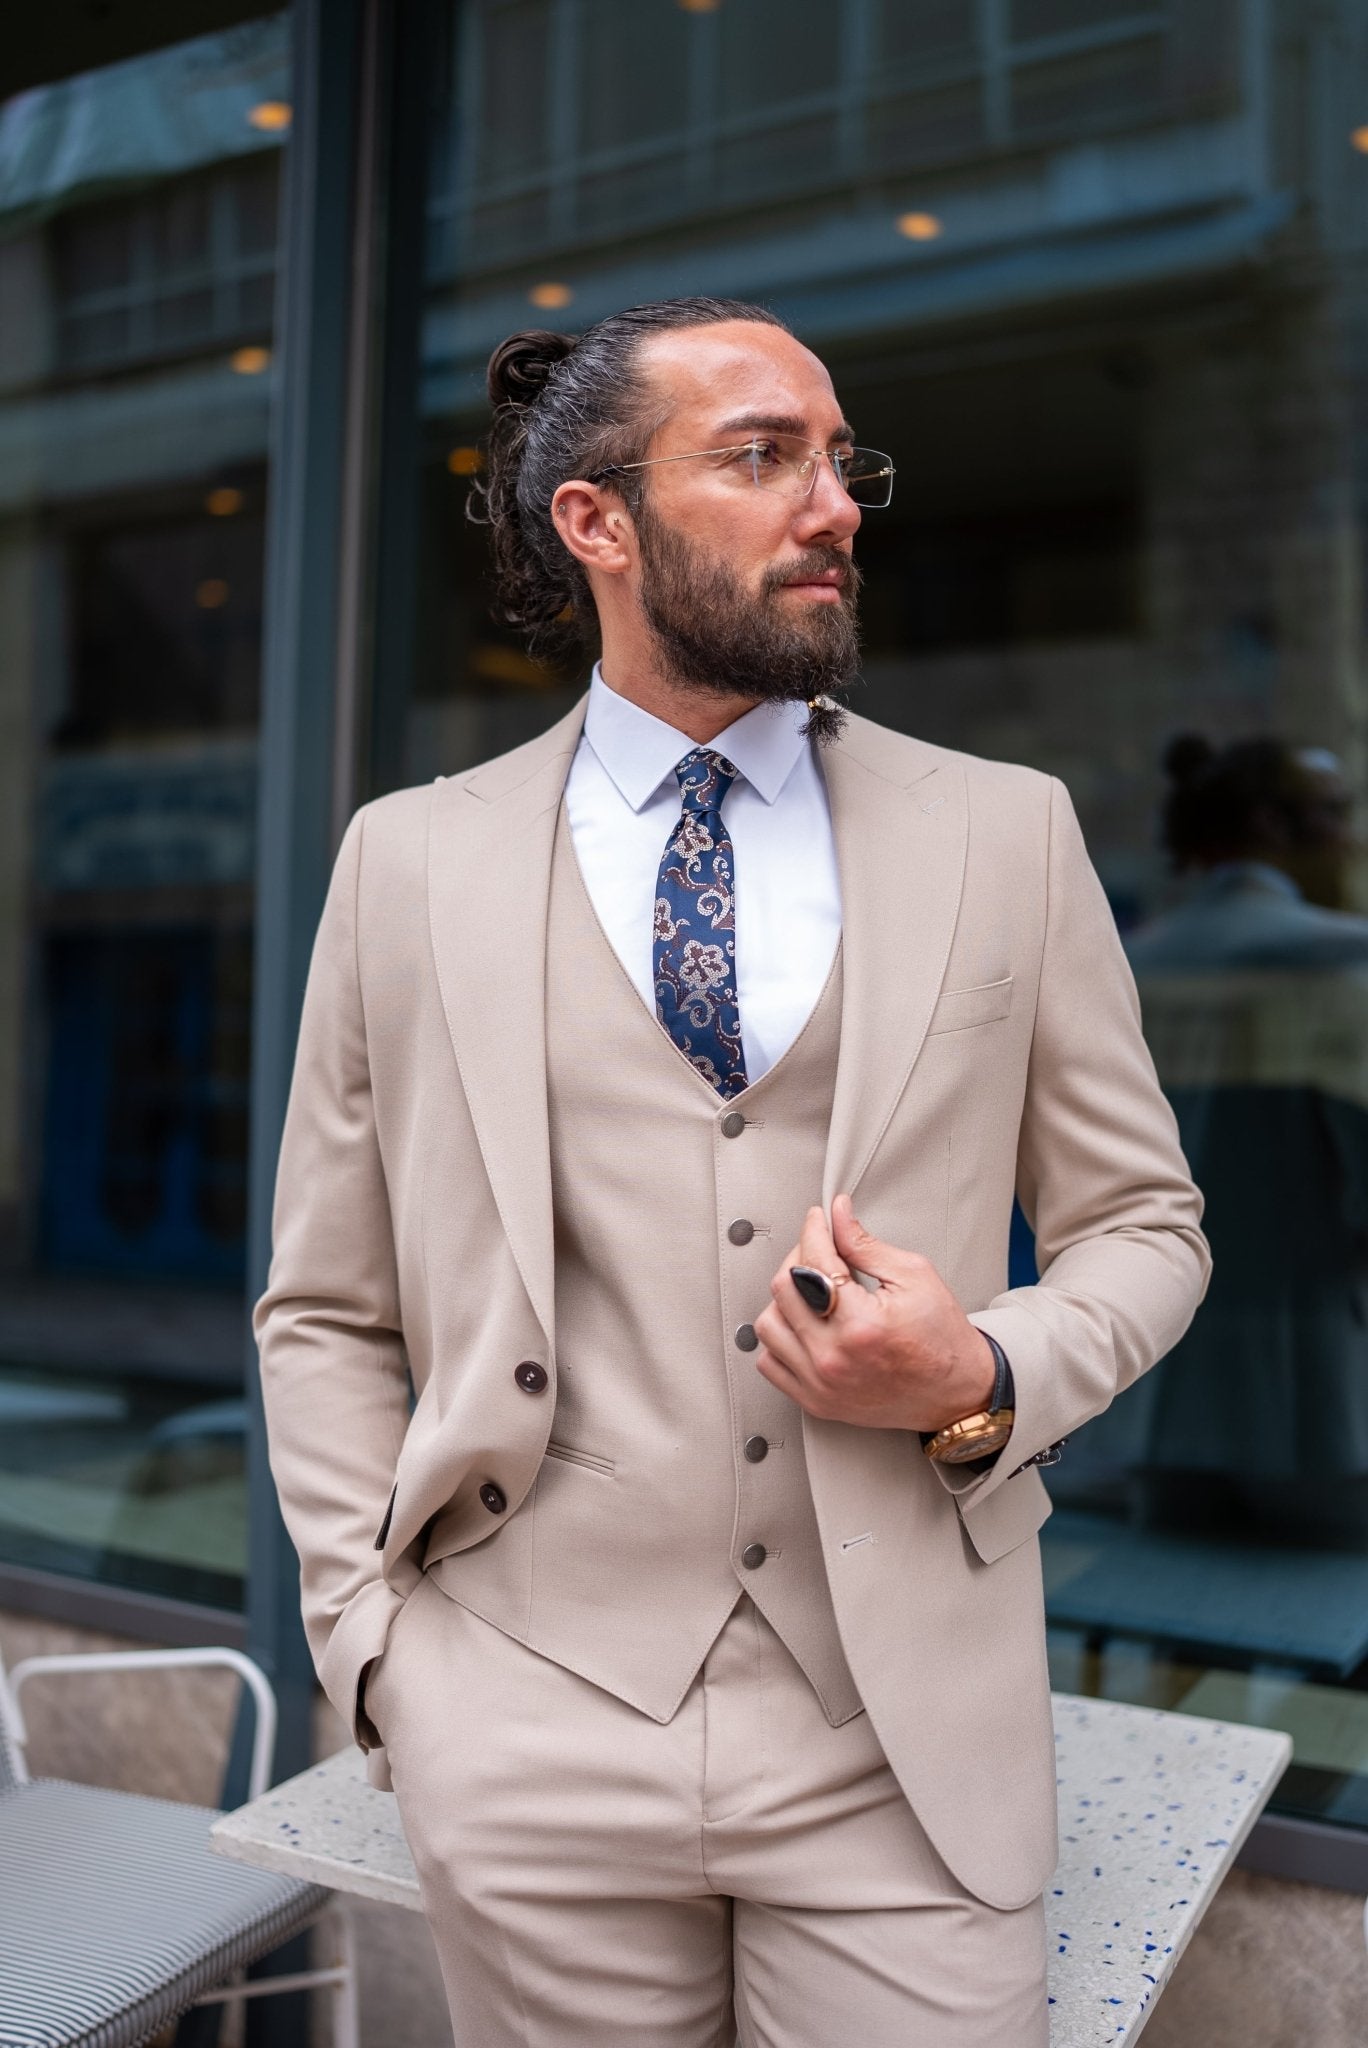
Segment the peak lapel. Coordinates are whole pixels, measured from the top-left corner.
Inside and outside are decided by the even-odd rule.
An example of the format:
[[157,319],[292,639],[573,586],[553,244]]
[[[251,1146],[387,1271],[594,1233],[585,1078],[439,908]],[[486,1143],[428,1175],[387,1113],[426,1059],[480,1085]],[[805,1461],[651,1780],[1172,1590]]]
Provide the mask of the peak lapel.
[[853,1192],[898,1102],[924,1040],[947,966],[959,910],[967,844],[967,800],[963,770],[955,758],[929,749],[901,781],[889,779],[877,728],[852,719],[845,737],[821,757],[829,794],[842,897],[844,983],[839,1058],[823,1183],[826,1208],[837,1191]]
[[584,719],[584,701],[542,737],[464,778],[439,784],[434,796],[429,844],[429,899],[432,945],[446,1021],[491,1188],[524,1285],[549,1343],[554,1341],[554,1255],[545,1058],[545,957],[551,859],[557,813]]

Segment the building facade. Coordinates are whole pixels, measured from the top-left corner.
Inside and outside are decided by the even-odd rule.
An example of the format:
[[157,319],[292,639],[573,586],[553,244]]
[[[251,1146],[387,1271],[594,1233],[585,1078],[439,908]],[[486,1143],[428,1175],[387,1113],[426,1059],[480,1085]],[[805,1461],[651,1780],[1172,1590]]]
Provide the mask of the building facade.
[[[463,517],[484,428],[483,363],[498,338],[525,324],[577,328],[626,303],[703,290],[764,300],[825,356],[862,438],[894,454],[896,500],[861,532],[867,634],[860,710],[936,741],[1038,765],[1066,781],[1123,933],[1140,935],[1193,897],[1158,840],[1162,755],[1175,734],[1276,741],[1334,759],[1361,812],[1368,748],[1364,597],[1368,439],[1368,20],[1345,0],[458,0],[386,10],[346,0],[324,47],[317,8],[225,24],[191,41],[14,94],[0,112],[0,1604],[99,1596],[185,1617],[265,1599],[283,1640],[289,1580],[253,1446],[243,1303],[260,1275],[270,1168],[304,945],[330,847],[358,800],[481,759],[540,730],[573,701],[584,676],[538,665],[489,618],[482,537]],[[1368,1536],[1151,1524],[1140,1507],[1151,1449],[1138,1427],[1083,1434],[1059,1476],[1046,1548],[1057,1684],[1291,1727],[1299,1748],[1280,1811],[1346,1838],[1368,1828]],[[1340,1019],[1334,1058],[1276,1083],[1330,1102],[1336,1144],[1298,1155],[1298,1173],[1357,1184],[1358,968],[1292,992]],[[1340,1271],[1292,1273],[1300,1297],[1361,1287],[1356,1213]],[[1362,852],[1346,844],[1335,915],[1368,911]],[[1203,1601],[1136,1598],[1140,1583],[1206,1587]],[[1218,1055],[1202,1087],[1253,1084]],[[1271,1147],[1254,1148],[1253,1182],[1282,1173]],[[1345,1323],[1343,1374],[1368,1372]],[[1226,1001],[1188,987],[1202,1022]]]

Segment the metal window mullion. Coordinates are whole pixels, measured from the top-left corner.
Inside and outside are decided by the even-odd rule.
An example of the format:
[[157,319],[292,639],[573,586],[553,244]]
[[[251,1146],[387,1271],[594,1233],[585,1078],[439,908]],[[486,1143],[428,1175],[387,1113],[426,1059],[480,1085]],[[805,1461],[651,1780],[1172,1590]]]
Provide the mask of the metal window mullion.
[[363,712],[363,676],[369,673],[373,510],[369,485],[375,467],[374,414],[379,314],[381,97],[388,72],[382,10],[386,0],[363,0],[362,76],[377,80],[376,90],[362,93],[355,141],[355,181],[340,529],[330,841],[339,845],[356,804]]
[[[355,153],[355,110],[360,92],[361,0],[297,0],[292,13],[295,123],[286,160],[280,294],[272,416],[259,770],[248,1249],[248,1299],[264,1289],[270,1258],[274,1179],[309,955],[331,865],[336,643]],[[292,1775],[309,1762],[313,1674],[300,1623],[298,1570],[281,1518],[268,1463],[255,1348],[246,1340],[250,1408],[248,1646],[275,1682],[281,1707],[277,1770]]]
[[132,269],[129,310],[127,353],[132,354],[151,353],[156,347],[155,307],[159,294],[152,209],[155,202],[146,198],[134,209],[131,238]]
[[484,7],[469,0],[460,10],[456,33],[450,41],[454,76],[449,85],[449,98],[454,114],[455,131],[448,154],[446,189],[436,198],[429,194],[428,215],[442,220],[444,237],[440,264],[444,275],[453,275],[467,262],[471,241],[471,218],[476,204],[484,202],[485,192],[479,185],[478,144],[484,59]]
[[684,141],[686,187],[691,199],[701,203],[711,194],[718,95],[718,73],[720,58],[720,22],[718,14],[711,12],[690,17]]
[[868,104],[868,87],[874,71],[874,9],[878,0],[841,0],[839,71],[836,86],[838,117],[836,124],[836,167],[844,178],[856,178],[864,166],[864,110]]
[[[1244,0],[1240,10],[1242,125],[1250,190],[1262,195],[1272,190],[1272,127],[1273,113],[1271,83],[1272,42],[1273,30],[1267,0]],[[1343,147],[1338,131],[1333,131],[1333,147],[1339,152]]]
[[837,172],[853,179],[863,170],[866,156],[866,111],[874,68],[874,10],[877,0],[843,0],[839,29]]
[[218,176],[211,185],[209,211],[208,283],[211,294],[211,331],[216,337],[234,332],[240,323],[241,294],[237,276],[237,227],[236,194],[231,178]]
[[582,46],[582,0],[553,0],[551,32],[547,40],[546,59],[550,74],[549,117],[549,231],[554,239],[572,238],[578,217],[578,174],[582,167],[578,159],[580,54]]
[[1004,148],[1011,138],[1008,0],[977,0],[977,19],[982,81],[984,132],[990,148]]

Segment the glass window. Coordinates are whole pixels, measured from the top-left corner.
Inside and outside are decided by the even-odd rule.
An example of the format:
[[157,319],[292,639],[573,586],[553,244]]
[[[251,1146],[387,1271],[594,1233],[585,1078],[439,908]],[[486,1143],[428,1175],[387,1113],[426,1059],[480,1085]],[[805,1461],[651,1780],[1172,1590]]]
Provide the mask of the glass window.
[[53,235],[60,365],[71,374],[141,357],[172,356],[253,336],[266,339],[272,326],[279,160],[274,154],[166,183],[149,194],[77,206],[57,220]]
[[290,122],[286,22],[278,15],[28,93],[0,107],[0,558],[0,1273],[0,1571],[20,1566],[226,1608],[241,1605],[245,1564],[244,1258],[255,816],[268,412],[281,144]]
[[[1355,337],[1362,280],[1363,116],[1339,86],[1330,16],[1279,22],[1220,0],[1176,7],[1028,0],[986,10],[914,0],[794,0],[776,9],[712,0],[471,0],[455,9],[449,132],[432,174],[435,247],[426,318],[419,660],[398,750],[409,780],[459,769],[539,731],[575,700],[585,668],[549,669],[489,619],[484,537],[463,518],[484,428],[483,364],[494,343],[518,325],[577,326],[640,299],[714,290],[771,303],[826,357],[861,437],[895,455],[896,500],[861,531],[866,655],[858,707],[895,728],[1056,773],[1068,785],[1137,972],[1149,1040],[1207,1201],[1217,1267],[1209,1299],[1174,1355],[1075,1438],[1056,1474],[1044,1549],[1057,1685],[1291,1729],[1298,1759],[1276,1797],[1282,1812],[1368,1826],[1368,887],[1358,824],[1365,712],[1361,606],[1365,456]],[[1030,1227],[1016,1216],[1012,1276],[1035,1276]]]

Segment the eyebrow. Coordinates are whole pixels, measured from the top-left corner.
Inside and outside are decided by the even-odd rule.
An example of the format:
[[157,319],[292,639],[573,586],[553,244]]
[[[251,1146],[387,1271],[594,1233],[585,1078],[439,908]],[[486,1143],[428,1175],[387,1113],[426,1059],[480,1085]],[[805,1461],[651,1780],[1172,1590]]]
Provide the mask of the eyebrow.
[[[736,416],[720,424],[716,431],[723,436],[736,432],[754,431],[789,434],[804,437],[811,431],[807,422],[802,416],[753,412]],[[831,433],[828,442],[855,441],[855,429],[843,419]]]

